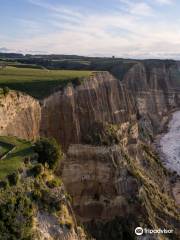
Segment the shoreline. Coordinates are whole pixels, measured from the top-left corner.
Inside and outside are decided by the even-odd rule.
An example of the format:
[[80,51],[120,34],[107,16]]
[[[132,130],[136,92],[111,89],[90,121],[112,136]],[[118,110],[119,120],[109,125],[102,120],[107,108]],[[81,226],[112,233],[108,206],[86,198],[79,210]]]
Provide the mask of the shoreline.
[[168,133],[169,129],[169,125],[173,117],[173,114],[178,111],[180,111],[180,109],[176,109],[171,111],[170,111],[167,116],[167,119],[164,124],[160,132],[161,133],[158,133],[155,137],[153,141],[153,147],[157,152],[163,165],[167,170],[171,172],[171,170],[166,167],[164,163],[166,162],[166,157],[162,150],[160,143],[161,138]]
[[163,151],[162,146],[160,142],[163,137],[170,131],[170,124],[173,119],[173,117],[176,112],[180,112],[180,109],[175,109],[169,113],[166,123],[164,124],[162,133],[158,134],[155,138],[153,144],[153,146],[157,152],[159,156],[161,161],[164,168],[168,171],[172,195],[177,205],[180,206],[180,174],[176,171],[167,166],[168,162],[169,163],[167,159],[168,157]]

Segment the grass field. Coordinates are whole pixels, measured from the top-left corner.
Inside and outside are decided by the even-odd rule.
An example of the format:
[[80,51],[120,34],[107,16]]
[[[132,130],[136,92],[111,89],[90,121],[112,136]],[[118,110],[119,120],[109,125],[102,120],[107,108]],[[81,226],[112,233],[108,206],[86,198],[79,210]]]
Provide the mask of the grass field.
[[7,67],[5,68],[0,69],[0,86],[1,88],[6,86],[10,88],[10,89],[17,90],[24,92],[36,98],[41,99],[47,96],[53,92],[54,92],[56,88],[61,88],[65,86],[69,83],[71,82],[75,85],[78,85],[80,81],[77,80],[82,79],[91,75],[91,71],[87,71],[65,70],[49,70],[43,69],[25,68]]
[[2,141],[0,141],[0,159],[2,157],[13,148],[13,145],[9,143]]
[[[29,142],[22,140],[18,140],[17,138],[13,137],[4,137],[0,136],[0,145],[1,153],[7,153],[7,155],[6,157],[2,159],[0,157],[0,180],[2,180],[8,175],[12,173],[17,170],[23,166],[23,162],[24,158],[29,156],[33,154],[34,153],[33,151],[32,144]],[[14,150],[8,154],[8,152],[15,146]]]

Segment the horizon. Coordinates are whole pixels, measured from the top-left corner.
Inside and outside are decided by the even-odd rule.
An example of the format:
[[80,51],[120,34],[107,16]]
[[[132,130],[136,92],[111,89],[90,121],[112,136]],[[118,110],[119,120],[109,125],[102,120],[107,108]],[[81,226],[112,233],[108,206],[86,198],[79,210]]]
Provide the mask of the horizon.
[[180,3],[176,0],[137,0],[133,1],[129,0],[111,0],[113,1],[103,0],[103,6],[101,0],[97,0],[95,4],[89,0],[85,2],[81,0],[74,1],[72,0],[50,0],[14,0],[13,2],[9,0],[0,0],[1,4],[0,27],[1,27],[0,46],[0,52],[9,53],[17,53],[37,55],[47,55],[51,54],[62,55],[75,55],[91,57],[110,57],[134,59],[165,59],[180,60],[180,32],[179,28],[180,18],[178,14],[180,9]]
[[127,58],[112,56],[90,56],[86,55],[70,54],[53,53],[39,53],[34,54],[32,53],[28,53],[16,52],[0,51],[0,54],[20,54],[24,56],[29,56],[27,55],[34,56],[65,56],[72,56],[80,58],[82,57],[85,58],[92,58],[109,59],[113,58],[117,60],[122,59],[122,60],[126,60],[143,61],[153,60],[166,61],[180,61],[180,59],[166,58],[132,58]]

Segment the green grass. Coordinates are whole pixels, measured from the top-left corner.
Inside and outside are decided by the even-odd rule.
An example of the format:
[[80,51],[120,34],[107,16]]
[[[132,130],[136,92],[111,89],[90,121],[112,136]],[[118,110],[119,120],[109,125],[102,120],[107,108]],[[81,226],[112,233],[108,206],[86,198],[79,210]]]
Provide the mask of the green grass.
[[13,145],[10,144],[2,141],[0,141],[0,158],[6,154],[6,153],[12,149]]
[[[0,145],[4,151],[8,151],[12,149],[13,145],[17,147],[9,154],[4,159],[0,159],[0,180],[4,179],[6,176],[12,173],[22,167],[24,163],[23,162],[24,158],[29,156],[33,154],[34,153],[33,150],[32,145],[31,143],[24,140],[18,140],[17,138],[13,137],[1,137],[0,135]],[[9,145],[12,148],[8,147],[10,148],[4,147]]]
[[82,79],[86,77],[90,77],[91,71],[87,71],[65,70],[48,70],[44,69],[26,68],[7,67],[3,69],[0,69],[0,87],[8,86],[10,89],[17,90],[24,92],[36,98],[41,99],[49,95],[57,89],[61,88],[65,86],[69,83],[71,82],[75,85],[77,85],[77,79]]

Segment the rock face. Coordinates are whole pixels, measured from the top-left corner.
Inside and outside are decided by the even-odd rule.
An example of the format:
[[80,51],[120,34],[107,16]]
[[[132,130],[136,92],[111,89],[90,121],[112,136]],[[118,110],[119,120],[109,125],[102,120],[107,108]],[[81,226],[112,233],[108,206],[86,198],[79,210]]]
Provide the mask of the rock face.
[[66,147],[71,143],[79,143],[82,141],[82,137],[86,135],[88,128],[95,122],[105,122],[118,123],[123,122],[130,118],[135,108],[135,103],[132,96],[124,87],[120,82],[107,72],[96,72],[80,86],[74,89],[73,86],[69,86],[62,92],[58,92],[43,101],[42,108],[42,115],[41,134],[47,136],[53,136]]
[[[73,196],[73,205],[78,218],[84,222],[91,222],[94,218],[97,221],[110,221],[117,216],[129,219],[134,217],[141,218],[146,215],[148,219],[143,220],[151,226],[155,228],[165,226],[163,221],[168,222],[170,228],[178,226],[178,214],[172,199],[172,193],[168,178],[166,173],[155,154],[151,152],[152,148],[150,143],[154,136],[162,130],[168,118],[169,113],[180,106],[180,98],[179,83],[174,80],[174,74],[179,71],[177,67],[170,67],[162,64],[162,66],[152,66],[150,70],[143,63],[138,63],[127,72],[121,84],[108,73],[96,73],[91,80],[75,90],[70,87],[63,93],[59,94],[59,103],[60,109],[64,109],[64,102],[68,102],[66,110],[60,110],[61,114],[57,119],[62,118],[62,121],[56,122],[70,127],[71,131],[62,135],[70,138],[56,138],[67,145],[77,143],[69,147],[62,171],[62,177],[68,191]],[[115,126],[120,140],[120,146],[93,146],[78,144],[83,142],[83,136],[86,135],[89,128],[95,122],[107,122]],[[44,115],[47,116],[53,104],[53,97],[45,100],[45,105],[47,109]],[[141,204],[141,200],[149,206],[145,209]],[[168,200],[170,203],[170,212],[166,207]],[[154,194],[158,195],[156,201],[154,201]],[[99,85],[92,85],[98,80]],[[68,129],[61,125],[61,129]],[[64,130],[55,134],[61,134]]]
[[[123,159],[121,155],[121,150],[119,146],[106,147],[100,146],[99,147],[86,145],[73,145],[70,146],[64,166],[62,177],[68,191],[73,196],[74,208],[77,214],[83,222],[93,220],[91,219],[102,220],[112,220],[117,214],[122,217],[125,215],[130,214],[131,210],[128,206],[127,200],[136,195],[138,188],[136,179],[127,173],[129,172],[123,166]],[[117,167],[121,166],[121,168]]]
[[[140,224],[145,227],[147,225],[154,229],[163,228],[174,229],[174,236],[168,236],[174,239],[178,236],[179,216],[178,211],[172,196],[171,188],[166,170],[162,166],[158,157],[152,150],[151,145],[139,140],[135,144],[132,140],[132,136],[126,137],[132,141],[127,142],[123,146],[123,141],[119,145],[107,146],[71,145],[68,150],[67,157],[64,162],[62,174],[62,178],[66,186],[67,190],[71,195],[73,200],[73,207],[75,211],[77,219],[84,223],[87,227],[92,235],[96,239],[107,239],[96,233],[103,231],[98,228],[98,223],[108,223],[112,226],[109,228],[103,228],[104,235],[109,234],[110,231],[114,232],[113,222],[117,225],[117,216],[120,221],[127,222],[126,226],[129,232],[133,231]],[[114,235],[110,235],[110,239],[115,239]],[[119,230],[114,230],[117,234]],[[141,134],[140,128],[138,133]],[[135,129],[133,125],[131,129]],[[142,137],[138,136],[139,139]]]
[[167,65],[167,63],[162,61],[160,64],[140,63],[142,62],[136,64],[126,73],[122,82],[119,81],[107,72],[94,72],[90,78],[85,81],[82,85],[75,88],[70,84],[64,91],[57,92],[46,99],[42,101],[42,110],[41,135],[48,136],[54,136],[67,149],[68,145],[72,143],[82,143],[85,135],[94,122],[106,122],[114,124],[122,123],[134,117],[138,111],[140,115],[147,116],[152,123],[155,131],[161,130],[167,118],[167,114],[172,110],[180,106],[180,85],[178,80],[180,75],[178,64],[171,65]]
[[39,131],[41,115],[41,111],[39,103],[34,99],[27,95],[25,95],[21,93],[17,93],[13,91],[11,91],[8,95],[4,96],[1,97],[0,102],[0,135],[5,135],[3,136],[10,135],[17,136],[17,137],[25,139],[34,139],[38,137],[39,135]]
[[86,79],[83,84],[75,88],[71,85],[61,91],[55,93],[42,101],[40,106],[38,102],[30,97],[23,94],[17,94],[14,92],[1,99],[0,114],[0,135],[12,134],[24,138],[32,139],[39,135],[46,136],[53,136],[67,149],[70,144],[82,143],[83,139],[87,132],[94,122],[106,122],[114,124],[120,124],[136,117],[137,113],[148,118],[152,123],[155,130],[159,130],[167,119],[167,113],[176,108],[180,105],[180,85],[178,79],[180,73],[178,64],[174,62],[169,65],[163,61],[157,64],[153,63],[146,63],[140,62],[136,64],[127,71],[122,82],[116,79],[107,72],[93,72],[90,79]]
[[167,116],[170,111],[179,107],[180,105],[180,73],[178,64],[175,62],[169,64],[163,60],[157,63],[154,59],[154,62],[146,63],[139,63],[133,66],[126,74],[123,80],[123,82],[127,88],[132,92],[136,99],[136,103],[140,114],[144,115],[145,113],[151,119],[154,125],[156,132],[161,129]]
[[[53,239],[60,240],[86,240],[86,236],[82,237],[77,233],[76,234],[74,225],[71,229],[69,229],[66,227],[60,225],[59,223],[59,219],[55,216],[53,214],[46,212],[48,211],[42,211],[42,210],[37,213],[37,216],[35,220],[36,224],[36,226],[35,226],[37,238],[40,240],[55,240]],[[71,215],[68,211],[68,213],[71,218]]]

